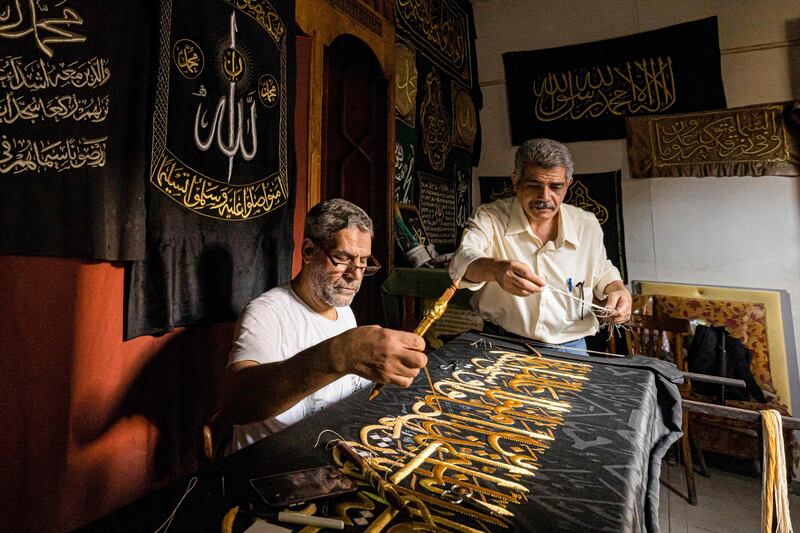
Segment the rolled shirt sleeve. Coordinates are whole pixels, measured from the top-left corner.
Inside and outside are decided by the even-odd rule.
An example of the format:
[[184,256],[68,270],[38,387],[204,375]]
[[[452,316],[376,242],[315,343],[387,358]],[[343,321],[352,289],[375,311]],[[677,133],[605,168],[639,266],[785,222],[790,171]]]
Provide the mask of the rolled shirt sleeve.
[[614,281],[623,281],[619,271],[611,262],[611,261],[605,258],[605,253],[603,253],[604,259],[602,263],[600,271],[601,273],[595,282],[594,287],[594,294],[597,299],[601,300],[605,300],[607,296],[605,293],[607,286]]

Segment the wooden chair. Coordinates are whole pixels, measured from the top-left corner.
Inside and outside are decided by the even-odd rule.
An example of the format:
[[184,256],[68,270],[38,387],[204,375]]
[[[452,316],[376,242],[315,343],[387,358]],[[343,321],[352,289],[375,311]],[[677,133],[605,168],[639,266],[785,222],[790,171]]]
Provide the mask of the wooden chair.
[[[691,334],[691,326],[687,319],[669,317],[661,315],[632,315],[626,335],[628,353],[652,357],[673,362],[680,371],[687,371],[683,350],[687,339]],[[680,453],[684,468],[689,503],[696,506],[698,502],[694,474],[694,467],[691,449],[694,445],[703,475],[707,475],[707,471],[702,453],[693,441],[690,432],[690,414],[684,408],[682,420],[682,429],[683,435],[680,440]],[[682,397],[687,397],[690,393],[690,385],[687,379],[679,388]]]
[[200,428],[198,458],[201,470],[205,472],[209,479],[208,492],[213,499],[224,503],[226,499],[225,481],[224,476],[219,466],[219,462],[225,455],[228,445],[233,437],[233,425],[223,421],[220,410],[213,415],[209,421]]
[[233,425],[222,420],[221,412],[217,411],[206,424],[201,427],[201,432],[200,441],[201,449],[200,457],[208,463],[214,463],[224,457],[227,448],[233,435]]
[[[607,331],[604,331],[604,334],[608,335],[605,350],[611,354],[630,355],[630,341],[626,337],[615,330],[609,336]],[[632,316],[645,315],[653,315],[654,299],[653,295],[644,294],[632,294]],[[618,347],[618,343],[621,345]]]

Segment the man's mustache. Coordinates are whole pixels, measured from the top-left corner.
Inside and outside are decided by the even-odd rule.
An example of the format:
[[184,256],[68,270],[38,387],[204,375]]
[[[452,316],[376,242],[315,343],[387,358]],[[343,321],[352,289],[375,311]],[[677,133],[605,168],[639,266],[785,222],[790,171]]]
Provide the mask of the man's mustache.
[[538,209],[555,209],[555,205],[545,201],[536,201],[529,204],[531,208]]

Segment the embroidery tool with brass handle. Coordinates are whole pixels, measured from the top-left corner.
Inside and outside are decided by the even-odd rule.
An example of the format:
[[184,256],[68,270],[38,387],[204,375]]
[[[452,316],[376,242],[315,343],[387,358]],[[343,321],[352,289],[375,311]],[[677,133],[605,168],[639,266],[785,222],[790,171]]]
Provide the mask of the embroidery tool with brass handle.
[[372,468],[367,460],[356,452],[348,443],[343,440],[339,440],[335,445],[343,455],[360,469],[366,480],[372,487],[376,489],[381,497],[385,498],[389,505],[403,515],[404,518],[409,519],[413,516],[410,509],[398,493],[394,485],[384,480],[379,473]]
[[[460,284],[460,278],[452,281],[444,292],[427,310],[422,320],[414,331],[415,334],[422,336],[426,333],[433,323],[441,317],[446,310],[449,301],[458,289]],[[368,400],[374,400],[379,394],[384,384],[378,383],[373,387]]]
[[472,490],[454,483],[450,488],[446,490],[440,495],[443,500],[458,504],[466,503],[474,508],[488,513],[506,523],[514,516],[511,512],[499,506],[485,502],[475,497]]

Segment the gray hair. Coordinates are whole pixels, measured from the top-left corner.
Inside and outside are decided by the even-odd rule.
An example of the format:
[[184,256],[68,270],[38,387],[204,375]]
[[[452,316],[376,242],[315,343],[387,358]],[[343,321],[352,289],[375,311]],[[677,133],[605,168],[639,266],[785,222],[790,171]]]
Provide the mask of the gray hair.
[[572,177],[574,166],[571,154],[565,145],[550,139],[540,138],[529,140],[523,143],[518,149],[515,156],[515,165],[514,172],[517,177],[521,176],[524,166],[528,163],[532,163],[543,168],[548,170],[557,167],[563,167],[566,171],[566,179],[570,180]]
[[337,198],[321,202],[312,208],[307,214],[304,229],[304,238],[308,238],[320,245],[329,246],[335,241],[335,233],[351,226],[370,234],[370,238],[374,236],[373,223],[365,211],[351,202]]

